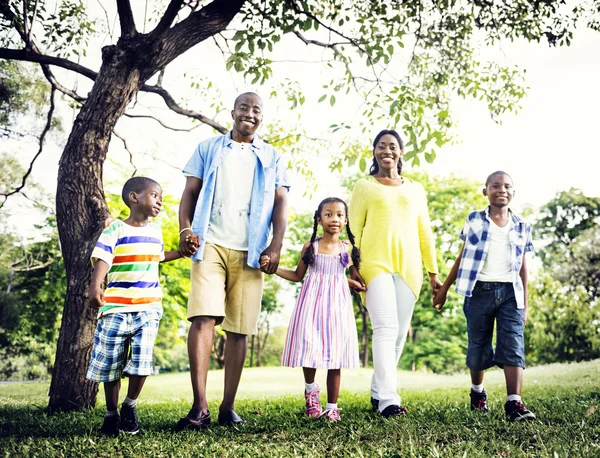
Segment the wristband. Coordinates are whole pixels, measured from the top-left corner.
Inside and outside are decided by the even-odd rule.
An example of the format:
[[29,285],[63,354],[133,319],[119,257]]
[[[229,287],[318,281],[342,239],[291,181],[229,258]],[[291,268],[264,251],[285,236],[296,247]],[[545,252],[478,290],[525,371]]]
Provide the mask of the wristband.
[[189,227],[182,229],[179,233],[180,237],[182,233],[189,230],[192,231],[192,228],[190,227]]

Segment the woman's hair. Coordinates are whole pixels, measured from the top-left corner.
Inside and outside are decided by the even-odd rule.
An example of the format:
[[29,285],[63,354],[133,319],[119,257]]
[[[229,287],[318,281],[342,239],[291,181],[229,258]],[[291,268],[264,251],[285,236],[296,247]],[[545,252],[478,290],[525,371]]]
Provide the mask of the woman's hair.
[[[383,130],[378,133],[373,142],[373,152],[375,152],[375,149],[381,138],[385,135],[391,135],[395,137],[401,150],[404,150],[404,143],[402,139],[398,133],[394,130]],[[370,175],[375,175],[379,170],[379,166],[377,162],[374,156],[370,170]],[[402,168],[402,159],[400,158],[398,162],[398,173],[401,174]]]
[[[309,246],[306,251],[302,259],[307,266],[313,264],[315,256],[314,249],[314,243],[316,239],[318,226],[318,219],[320,216],[324,206],[329,203],[334,203],[338,202],[344,204],[346,215],[346,219],[348,219],[348,206],[343,200],[336,197],[330,197],[325,199],[319,204],[318,208],[313,217],[314,224],[313,225],[313,232],[311,237]],[[353,264],[358,270],[360,262],[360,251],[355,245],[355,238],[350,228],[349,221],[346,225],[346,230],[349,240],[352,245],[352,250],[351,255]]]

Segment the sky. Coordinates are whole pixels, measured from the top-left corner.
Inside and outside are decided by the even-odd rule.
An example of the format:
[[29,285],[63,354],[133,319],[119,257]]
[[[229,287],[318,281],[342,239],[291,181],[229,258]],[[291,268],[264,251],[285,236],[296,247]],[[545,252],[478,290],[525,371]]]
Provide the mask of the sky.
[[[527,205],[536,207],[548,201],[559,191],[577,187],[592,196],[600,196],[600,181],[595,175],[600,164],[597,136],[600,126],[600,90],[598,86],[600,79],[600,34],[582,30],[577,33],[570,47],[550,48],[546,45],[522,42],[502,43],[501,47],[481,50],[482,57],[492,57],[524,68],[529,89],[520,112],[503,115],[501,126],[492,120],[483,103],[458,99],[452,107],[454,118],[457,122],[456,141],[441,148],[433,164],[422,163],[422,169],[434,175],[456,174],[482,182],[490,172],[501,169],[513,176],[517,193],[513,204],[518,208]],[[320,52],[296,44],[294,49],[287,48],[283,51],[294,58],[274,66],[274,85],[293,77],[301,80],[307,100],[302,119],[296,122],[297,113],[269,97],[269,88],[248,86],[239,76],[225,71],[221,55],[205,43],[176,60],[165,74],[165,86],[180,100],[188,101],[191,107],[203,111],[212,98],[223,100],[223,110],[216,119],[227,122],[233,100],[239,92],[256,89],[265,98],[265,121],[276,119],[299,123],[316,137],[327,138],[331,135],[328,126],[350,109],[358,112],[356,100],[339,98],[335,107],[316,103],[327,71],[320,62]],[[188,133],[174,133],[161,127],[155,122],[121,118],[115,130],[125,136],[140,174],[151,176],[161,182],[166,193],[179,197],[184,185],[180,170],[200,141],[214,134],[210,128],[200,127]],[[302,197],[306,182],[291,169],[293,187],[290,196],[291,206],[299,211],[311,211],[322,197],[340,193],[339,181],[327,171],[328,151],[303,151],[315,171],[319,186],[312,198]],[[115,192],[133,170],[121,140],[113,136],[105,169],[105,178]],[[49,142],[43,155],[34,168],[32,177],[51,193],[56,189],[56,171],[62,145]],[[177,127],[193,126],[190,121],[170,112],[156,95],[140,94],[135,101],[135,111],[150,113]],[[181,74],[193,75],[198,71],[216,84],[206,93],[198,93]],[[34,215],[15,199],[11,205],[13,225],[28,226]],[[89,88],[89,82],[83,77],[73,78],[57,69],[57,74],[84,95]],[[21,157],[25,165],[37,149],[34,140],[19,143]],[[97,46],[88,48],[87,57],[81,62],[97,70]],[[74,113],[63,104],[59,112],[68,130]],[[376,132],[389,126],[373,126],[373,132],[361,137],[367,148]]]

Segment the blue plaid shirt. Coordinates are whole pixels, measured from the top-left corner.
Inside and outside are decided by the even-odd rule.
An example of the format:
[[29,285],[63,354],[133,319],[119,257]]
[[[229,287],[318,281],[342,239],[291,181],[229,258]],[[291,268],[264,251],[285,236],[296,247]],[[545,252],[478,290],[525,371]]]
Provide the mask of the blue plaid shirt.
[[[456,283],[456,292],[470,298],[478,277],[483,267],[489,248],[489,230],[491,222],[488,207],[484,210],[470,213],[462,230],[460,237],[465,243]],[[531,226],[509,210],[509,237],[511,252],[511,262],[513,277],[513,284],[518,308],[524,308],[524,290],[522,281],[519,274],[522,266],[524,253],[534,250],[531,238]]]

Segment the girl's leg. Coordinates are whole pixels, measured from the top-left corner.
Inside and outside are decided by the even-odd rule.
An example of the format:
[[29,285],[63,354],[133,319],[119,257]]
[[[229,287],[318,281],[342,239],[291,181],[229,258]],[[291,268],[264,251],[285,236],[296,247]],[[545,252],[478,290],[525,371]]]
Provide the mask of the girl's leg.
[[336,404],[337,402],[340,388],[341,374],[341,369],[329,369],[327,377],[327,395],[329,404]]
[[383,273],[376,276],[370,283],[366,295],[367,306],[373,330],[372,347],[374,370],[371,387],[371,396],[379,401],[379,411],[383,411],[387,406],[399,404],[400,400],[396,390],[397,382],[396,353],[395,349],[399,331],[396,295],[394,281],[391,274]]
[[303,367],[303,369],[304,379],[306,384],[310,384],[314,383],[316,374],[316,370],[315,368],[311,368]]
[[395,349],[396,359],[396,368],[397,366],[403,351],[415,306],[416,300],[414,293],[403,279],[398,274],[393,274],[394,284],[396,292],[397,310],[399,326]]

